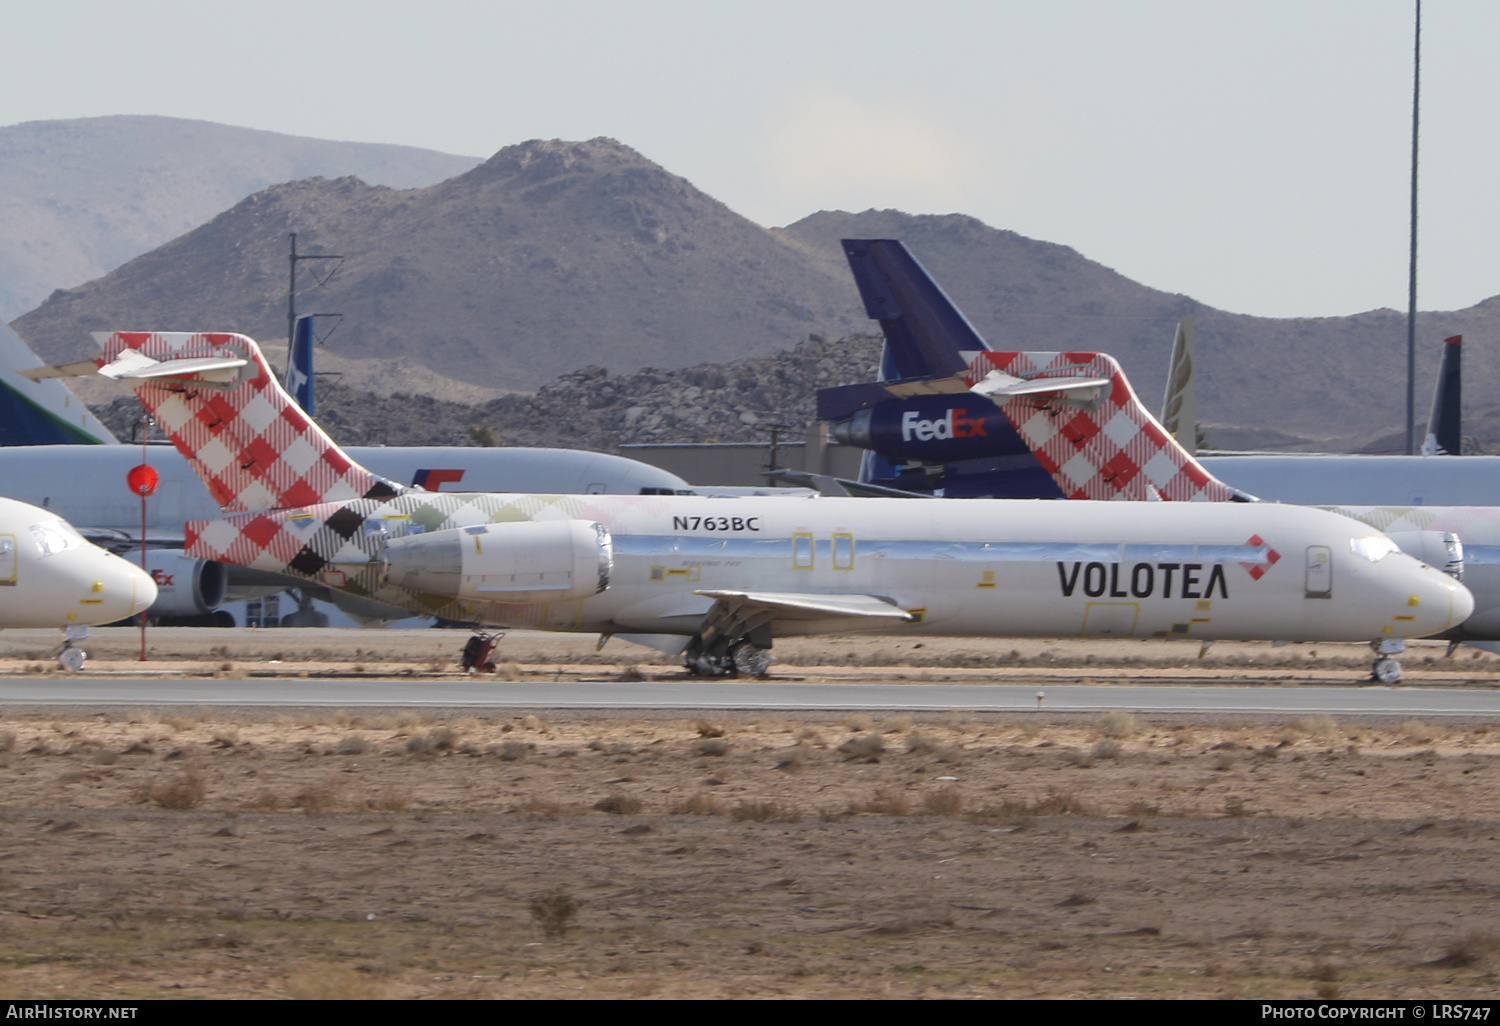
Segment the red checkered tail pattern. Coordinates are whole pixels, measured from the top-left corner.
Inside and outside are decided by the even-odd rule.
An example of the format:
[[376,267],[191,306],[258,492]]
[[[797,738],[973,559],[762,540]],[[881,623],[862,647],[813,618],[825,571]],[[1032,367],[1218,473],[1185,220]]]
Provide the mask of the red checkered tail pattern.
[[[1117,361],[1105,354],[1093,352],[980,352],[969,368],[967,383],[990,396],[1067,498],[1103,500],[1249,501],[1253,499],[1218,480],[1176,441],[1138,399]],[[1036,384],[1050,378],[1059,378],[1057,392],[1037,391]],[[1085,378],[1088,388],[1071,387],[1071,383]]]
[[228,333],[172,333],[118,332],[102,337],[101,374],[130,384],[179,450],[186,456],[225,512],[294,508],[322,502],[394,496],[406,489],[370,472],[350,459],[280,387],[257,344],[247,336]]

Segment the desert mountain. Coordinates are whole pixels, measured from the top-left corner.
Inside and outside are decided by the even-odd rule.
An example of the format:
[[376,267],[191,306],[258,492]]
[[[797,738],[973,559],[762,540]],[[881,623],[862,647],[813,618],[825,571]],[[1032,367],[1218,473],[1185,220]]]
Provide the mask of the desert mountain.
[[[766,356],[814,337],[820,342],[869,329],[838,245],[841,236],[903,239],[995,347],[1028,349],[1101,349],[1117,355],[1148,404],[1158,405],[1173,324],[1187,313],[1198,317],[1199,415],[1204,421],[1348,441],[1398,428],[1404,413],[1404,315],[1388,309],[1339,318],[1269,319],[1226,313],[1183,296],[1145,287],[1063,245],[1030,239],[962,215],[916,216],[894,211],[824,212],[768,232],[617,141],[597,139],[585,143],[534,141],[506,148],[467,173],[425,188],[397,190],[350,179],[294,181],[256,193],[202,226],[86,285],[56,294],[13,327],[49,360],[87,354],[87,332],[120,327],[177,329],[234,328],[270,342],[285,335],[286,234],[296,230],[303,251],[339,252],[348,258],[327,290],[302,296],[301,309],[338,310],[346,318],[319,358],[323,369],[342,371],[345,393],[420,394],[439,400],[488,403],[499,391],[536,389],[584,366],[604,368],[612,379],[580,389],[579,401],[598,411],[601,432],[610,417],[644,406],[629,426],[652,423],[654,441],[693,441],[730,434],[682,406],[692,381],[631,377],[647,367],[666,371]],[[1419,321],[1418,406],[1425,413],[1441,337],[1464,333],[1470,402],[1500,385],[1500,297],[1460,312],[1423,314]],[[690,401],[762,413],[700,388]],[[851,352],[846,381],[868,373],[868,357]],[[625,394],[634,382],[649,390],[650,400]],[[508,438],[527,435],[520,428],[501,426]],[[792,409],[768,414],[790,424]],[[613,397],[595,402],[590,387]]]
[[310,177],[355,175],[370,183],[405,188],[428,185],[472,168],[480,159],[400,146],[333,142],[191,120],[141,116],[118,116],[68,120],[36,121],[0,128],[0,316],[8,320],[37,305],[54,289],[87,282],[205,222],[248,195],[279,182]]
[[[21,336],[48,358],[81,350],[91,330],[128,324],[185,329],[231,326],[262,339],[284,338],[287,233],[298,232],[300,251],[345,254],[335,287],[302,303],[346,314],[330,352],[354,381],[389,390],[412,390],[413,373],[489,389],[535,389],[558,375],[591,363],[625,371],[649,365],[678,366],[767,353],[816,332],[843,333],[862,322],[852,290],[808,257],[613,139],[580,143],[532,142],[506,148],[472,171],[425,189],[400,190],[371,186],[352,178],[292,182],[260,192],[191,232],[87,285],[56,295],[16,323]],[[421,391],[443,392],[431,381]]]

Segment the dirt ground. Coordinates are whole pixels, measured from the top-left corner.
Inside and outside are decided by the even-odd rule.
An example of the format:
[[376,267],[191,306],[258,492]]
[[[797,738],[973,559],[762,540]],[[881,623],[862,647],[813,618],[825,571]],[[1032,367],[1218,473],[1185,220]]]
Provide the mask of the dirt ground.
[[[1500,724],[1332,721],[1190,723],[1113,713],[1085,721],[1030,717],[637,716],[376,714],[92,709],[62,713],[0,710],[0,995],[7,998],[312,997],[1196,997],[1489,998],[1500,970],[1500,868],[1491,857],[1500,828]],[[1143,654],[1006,645],[997,651],[938,651],[929,667],[885,668],[912,675],[1011,670],[1115,679],[1108,666]],[[331,665],[294,646],[291,632],[263,632],[266,652],[234,637],[180,645],[201,672]],[[884,643],[835,638],[806,662],[841,674],[849,651],[875,653]],[[1270,647],[1224,653],[1227,674],[1296,654],[1302,674],[1312,658]],[[1486,657],[1444,667],[1441,646],[1410,661],[1493,685]],[[333,665],[374,667],[386,657],[361,633]],[[535,648],[530,666],[573,665],[589,653]],[[1353,650],[1314,657],[1348,678],[1365,657]],[[1197,671],[1196,649],[1177,649],[1156,667]],[[608,672],[676,672],[627,661]]]

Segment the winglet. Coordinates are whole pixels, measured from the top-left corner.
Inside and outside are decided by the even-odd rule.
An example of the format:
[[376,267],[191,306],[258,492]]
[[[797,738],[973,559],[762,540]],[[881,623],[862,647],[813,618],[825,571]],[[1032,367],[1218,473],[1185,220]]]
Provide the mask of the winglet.
[[258,345],[247,336],[228,333],[172,333],[118,332],[105,337],[101,371],[133,384],[138,395],[196,470],[225,512],[291,508],[322,502],[391,497],[406,490],[400,485],[374,474],[354,462],[292,401],[273,376]]

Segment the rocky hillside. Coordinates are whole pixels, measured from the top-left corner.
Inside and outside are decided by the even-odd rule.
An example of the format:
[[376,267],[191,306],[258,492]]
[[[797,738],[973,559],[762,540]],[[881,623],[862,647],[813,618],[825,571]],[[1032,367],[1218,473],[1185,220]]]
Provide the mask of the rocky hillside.
[[[326,290],[303,295],[301,309],[338,310],[346,317],[319,357],[321,368],[343,373],[340,388],[379,397],[405,394],[522,409],[530,398],[496,399],[505,392],[533,392],[584,367],[605,368],[608,392],[647,367],[668,371],[780,353],[810,337],[840,338],[869,328],[837,243],[842,236],[903,239],[995,347],[1104,350],[1118,356],[1148,404],[1158,404],[1174,325],[1186,313],[1198,317],[1199,415],[1204,423],[1240,428],[1233,436],[1249,446],[1276,431],[1314,447],[1341,447],[1399,428],[1404,412],[1405,316],[1387,309],[1340,318],[1276,320],[1220,312],[1185,296],[1146,288],[1062,245],[1033,240],[962,215],[914,216],[895,211],[823,212],[768,232],[624,145],[600,138],[584,143],[534,141],[507,148],[463,175],[423,189],[383,189],[351,178],[292,182],[259,192],[197,229],[87,285],[56,294],[13,327],[49,360],[75,358],[88,352],[87,332],[112,328],[234,328],[271,343],[284,336],[286,233],[296,230],[305,250],[344,253],[348,258]],[[1500,387],[1500,301],[1499,296],[1465,311],[1423,314],[1419,322],[1418,405],[1425,408],[1442,336],[1464,333],[1469,396],[1482,399]],[[670,411],[655,427],[692,441],[723,426]],[[398,423],[414,405],[370,399],[364,409],[390,410],[389,435],[408,430]],[[506,437],[559,429],[517,423]],[[774,416],[791,423],[791,408]]]
[[[370,186],[352,178],[295,182],[258,193],[196,230],[85,286],[57,295],[15,323],[19,334],[48,358],[81,350],[90,331],[126,323],[182,330],[229,326],[262,339],[285,338],[286,235],[296,231],[303,251],[346,254],[334,287],[303,302],[346,314],[332,345],[351,383],[375,392],[410,391],[413,369],[464,386],[533,390],[561,374],[593,363],[626,372],[646,366],[677,367],[769,353],[818,331],[837,336],[862,325],[852,290],[805,256],[695,188],[611,139],[584,143],[534,142],[506,148],[472,171],[429,188],[404,191]],[[421,390],[442,396],[442,383],[434,380]]]
[[[378,395],[335,383],[320,383],[318,400],[319,423],[341,444],[436,445],[503,444],[610,450],[625,444],[658,442],[763,441],[771,424],[787,425],[797,440],[813,420],[816,388],[873,378],[881,343],[878,336],[856,335],[834,341],[816,337],[780,353],[721,364],[706,364],[673,370],[647,369],[619,377],[595,365],[562,375],[533,394],[508,394],[483,404],[466,404],[406,393]],[[143,410],[133,395],[95,407],[98,414],[118,437],[130,439]]]
[[429,185],[473,168],[481,158],[450,155],[411,147],[325,141],[183,119],[139,115],[29,122],[0,128],[0,317],[9,320],[41,303],[51,291],[85,283],[205,222],[247,196],[276,183],[315,176],[355,175],[370,183],[405,188]]

